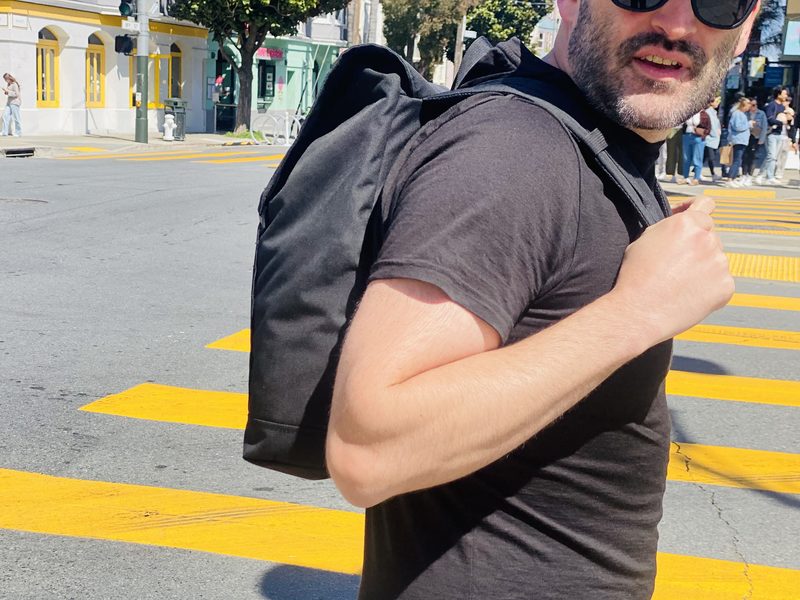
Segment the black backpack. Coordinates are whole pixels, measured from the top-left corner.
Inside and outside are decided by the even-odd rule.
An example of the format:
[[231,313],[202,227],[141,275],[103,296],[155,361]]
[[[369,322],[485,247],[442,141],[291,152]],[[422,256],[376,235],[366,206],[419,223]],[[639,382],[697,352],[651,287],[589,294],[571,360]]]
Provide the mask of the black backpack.
[[249,412],[244,438],[244,458],[255,464],[308,479],[328,478],[325,462],[325,441],[335,373],[345,329],[365,288],[369,268],[377,251],[373,225],[381,217],[375,209],[387,181],[403,160],[403,149],[434,120],[447,119],[448,110],[464,98],[480,93],[515,94],[549,111],[567,127],[586,156],[595,158],[598,173],[616,187],[636,211],[642,226],[650,225],[669,213],[662,196],[658,201],[624,153],[608,145],[599,129],[589,130],[579,123],[580,111],[562,111],[563,95],[549,83],[513,75],[525,47],[516,39],[494,46],[482,37],[469,46],[452,92],[427,82],[401,56],[382,46],[366,45],[348,49],[336,63],[297,138],[261,196],[252,292]]

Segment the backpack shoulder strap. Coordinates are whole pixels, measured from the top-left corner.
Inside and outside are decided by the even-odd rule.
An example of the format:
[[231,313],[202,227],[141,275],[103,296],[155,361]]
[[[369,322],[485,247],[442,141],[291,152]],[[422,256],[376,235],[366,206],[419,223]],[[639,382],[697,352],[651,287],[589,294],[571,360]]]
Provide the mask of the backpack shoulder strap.
[[575,118],[554,103],[558,100],[554,94],[551,84],[528,78],[501,78],[464,89],[460,89],[430,98],[428,103],[445,105],[478,93],[492,93],[513,94],[547,111],[565,126],[577,142],[589,151],[604,176],[614,184],[624,195],[636,212],[644,226],[652,225],[669,214],[669,207],[662,194],[655,195],[640,175],[636,167],[624,151],[614,145],[609,145],[602,132],[596,128],[590,131]]

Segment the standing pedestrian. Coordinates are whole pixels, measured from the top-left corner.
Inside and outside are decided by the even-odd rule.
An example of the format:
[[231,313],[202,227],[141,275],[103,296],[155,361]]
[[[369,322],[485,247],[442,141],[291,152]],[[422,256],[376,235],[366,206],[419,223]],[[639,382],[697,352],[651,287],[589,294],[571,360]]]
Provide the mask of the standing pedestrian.
[[705,111],[708,115],[710,124],[710,131],[705,140],[705,162],[708,166],[712,177],[712,182],[718,181],[722,177],[716,175],[715,170],[718,160],[718,150],[721,138],[721,125],[717,111],[721,101],[721,97],[717,95],[709,104]]
[[[682,137],[683,149],[683,173],[684,181],[690,185],[695,185],[703,181],[702,176],[702,168],[705,145],[705,139],[711,129],[710,118],[704,109],[688,118],[684,124],[684,129]],[[690,177],[690,169],[694,172],[694,177]]]
[[[670,446],[670,419],[663,385],[671,360],[671,338],[728,303],[734,284],[710,215],[714,200],[701,196],[642,233],[635,211],[624,205],[554,115],[513,95],[488,94],[461,101],[454,115],[411,149],[386,190],[378,217],[382,242],[343,345],[337,369],[326,446],[326,465],[345,499],[366,508],[364,561],[359,596],[361,600],[483,599],[592,600],[650,600],[655,582],[658,531]],[[745,50],[755,17],[756,0],[722,0],[710,7],[702,2],[662,2],[645,11],[629,0],[559,1],[561,20],[553,50],[541,60],[520,46],[497,47],[490,58],[517,77],[532,77],[557,87],[586,125],[599,128],[654,194],[662,195],[652,167],[669,129],[706,107],[736,54]],[[476,81],[482,70],[474,68],[465,80]]]
[[683,162],[682,137],[682,127],[675,127],[668,133],[665,144],[666,148],[666,159],[665,172],[667,179],[673,183],[683,183],[683,178],[681,174]]
[[20,87],[18,82],[10,73],[6,73],[2,76],[7,86],[2,88],[3,92],[6,97],[6,105],[4,109],[2,121],[2,129],[0,135],[11,135],[11,122],[13,119],[14,127],[14,131],[13,135],[17,137],[21,136],[21,121],[20,108],[21,104]]
[[781,141],[779,142],[778,153],[776,159],[776,165],[775,178],[778,182],[782,181],[784,169],[789,151],[792,145],[789,134],[794,125],[795,114],[791,106],[792,98],[788,97],[784,100],[784,112],[778,115],[778,119],[783,123],[781,130]]
[[[766,142],[768,131],[768,123],[764,111],[758,108],[757,101],[754,97],[749,99],[750,110],[747,116],[750,127],[750,136],[747,147],[744,152],[742,164],[743,172],[742,183],[746,186],[752,185],[754,181],[758,185],[763,184],[763,165],[766,154]],[[757,169],[759,174],[753,179],[754,174]]]
[[785,119],[779,119],[777,116],[784,112],[785,108],[783,103],[788,96],[788,89],[781,86],[778,86],[773,89],[773,100],[766,106],[765,111],[769,127],[767,139],[767,152],[764,166],[766,178],[766,184],[773,185],[779,183],[775,176],[778,155],[781,143],[785,141],[782,136],[785,124]]
[[730,181],[727,184],[732,187],[741,187],[745,184],[739,177],[744,151],[749,142],[750,136],[750,122],[748,119],[748,112],[750,108],[750,100],[747,98],[742,98],[737,106],[737,111],[732,111],[728,127],[730,144],[733,144],[733,160],[729,172]]

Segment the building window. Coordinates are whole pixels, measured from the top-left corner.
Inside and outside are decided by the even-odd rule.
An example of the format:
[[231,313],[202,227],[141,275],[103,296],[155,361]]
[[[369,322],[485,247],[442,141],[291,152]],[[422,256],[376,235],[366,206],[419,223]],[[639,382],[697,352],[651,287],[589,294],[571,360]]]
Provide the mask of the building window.
[[58,107],[59,83],[59,50],[57,38],[49,29],[44,28],[39,31],[36,49],[37,87],[37,107],[46,108]]
[[178,45],[173,43],[170,48],[170,68],[169,72],[170,92],[170,97],[177,98],[182,98],[182,92],[183,83],[182,74],[182,53]]
[[[163,100],[168,96],[169,91],[168,86],[171,68],[171,55],[150,54],[148,62],[148,89],[147,108],[151,109],[164,108]],[[136,56],[132,55],[129,62],[131,107],[135,107],[136,77],[137,73],[136,64]]]
[[104,60],[105,50],[102,40],[97,35],[93,34],[88,38],[88,44],[86,54],[86,106],[89,108],[104,108],[105,68]]
[[257,94],[258,100],[263,102],[274,98],[275,92],[275,65],[271,64],[264,60],[259,60],[257,74]]

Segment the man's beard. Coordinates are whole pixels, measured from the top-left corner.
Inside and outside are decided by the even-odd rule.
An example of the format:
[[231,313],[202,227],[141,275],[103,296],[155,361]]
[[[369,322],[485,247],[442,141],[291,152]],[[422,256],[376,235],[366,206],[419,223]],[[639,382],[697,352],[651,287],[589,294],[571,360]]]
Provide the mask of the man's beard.
[[[570,36],[568,50],[574,80],[593,106],[612,120],[629,129],[660,130],[672,128],[706,107],[716,95],[733,58],[740,30],[732,30],[709,60],[701,46],[683,40],[671,41],[662,33],[650,32],[639,34],[625,41],[616,49],[606,33],[614,30],[614,24],[595,19],[586,0],[582,0],[576,25]],[[659,46],[668,51],[679,51],[691,58],[691,80],[684,82],[666,82],[650,80],[643,75],[639,76],[637,90],[626,90],[625,75],[633,75],[631,65],[635,53],[644,46]]]

